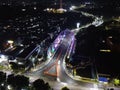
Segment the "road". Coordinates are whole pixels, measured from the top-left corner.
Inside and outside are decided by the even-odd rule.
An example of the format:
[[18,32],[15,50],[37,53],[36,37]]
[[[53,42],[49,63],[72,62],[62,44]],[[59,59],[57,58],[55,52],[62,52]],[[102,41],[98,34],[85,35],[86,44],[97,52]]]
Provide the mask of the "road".
[[[88,83],[80,81],[75,80],[70,77],[69,76],[66,72],[65,70],[64,63],[63,65],[66,56],[67,56],[69,50],[69,46],[72,44],[72,40],[74,40],[73,38],[73,36],[74,38],[73,33],[67,33],[62,41],[62,42],[58,48],[54,55],[51,59],[49,63],[42,68],[36,71],[32,72],[29,73],[29,72],[24,75],[26,75],[32,78],[29,78],[34,81],[34,80],[39,78],[44,79],[47,83],[48,81],[50,85],[56,90],[60,90],[60,88],[64,87],[62,86],[66,86],[68,87],[72,90],[90,90],[90,89],[90,88],[94,88],[94,87],[93,83]],[[91,89],[92,90],[93,90],[95,89]]]

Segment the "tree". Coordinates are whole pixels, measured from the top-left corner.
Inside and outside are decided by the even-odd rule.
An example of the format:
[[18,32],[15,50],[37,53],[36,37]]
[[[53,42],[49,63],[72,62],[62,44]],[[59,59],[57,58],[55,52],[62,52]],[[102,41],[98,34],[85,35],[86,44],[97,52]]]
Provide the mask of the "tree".
[[19,90],[24,87],[28,87],[29,83],[29,78],[25,77],[26,76],[20,75],[14,76],[14,74],[10,74],[12,75],[9,75],[7,79],[7,83],[13,87],[14,88],[18,90]]
[[2,72],[0,72],[0,84],[5,82],[6,80],[6,73]]
[[120,80],[118,79],[114,79],[114,84],[115,86],[119,86],[120,84]]
[[36,90],[51,90],[51,88],[48,83],[45,83],[42,79],[38,79],[34,81],[33,84],[33,88]]
[[0,90],[5,90],[5,86],[6,78],[6,73],[2,72],[0,72]]
[[15,87],[16,85],[15,81],[14,80],[14,74],[10,74],[12,75],[8,75],[7,82],[7,84],[12,86]]
[[40,90],[38,89],[43,90],[44,90],[44,84],[45,84],[43,80],[42,79],[38,79],[33,82],[33,88],[34,86],[35,90]]
[[64,87],[60,90],[71,90],[69,88],[65,86],[66,87]]
[[19,90],[20,89],[23,87],[28,87],[29,83],[29,78],[24,76],[25,75],[17,75],[16,77],[15,75],[15,80],[16,86]]
[[48,82],[46,83],[45,84],[45,90],[50,90],[51,88]]

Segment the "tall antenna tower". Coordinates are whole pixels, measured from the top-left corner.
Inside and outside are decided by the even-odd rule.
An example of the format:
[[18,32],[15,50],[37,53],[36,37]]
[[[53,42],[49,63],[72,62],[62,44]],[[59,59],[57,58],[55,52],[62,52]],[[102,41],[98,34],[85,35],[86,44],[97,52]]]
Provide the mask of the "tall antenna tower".
[[58,13],[62,13],[66,12],[66,9],[63,9],[63,5],[62,0],[60,0],[60,8],[58,9],[57,10]]
[[60,9],[62,9],[62,0],[60,0]]

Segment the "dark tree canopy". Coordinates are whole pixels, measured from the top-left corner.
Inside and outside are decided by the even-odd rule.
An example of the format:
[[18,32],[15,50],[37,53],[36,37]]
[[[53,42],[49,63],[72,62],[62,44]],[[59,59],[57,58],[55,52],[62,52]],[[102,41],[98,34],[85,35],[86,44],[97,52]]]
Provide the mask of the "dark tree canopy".
[[17,88],[27,87],[29,84],[29,78],[25,77],[26,76],[20,75],[15,76],[12,74],[10,75],[9,75],[7,79],[7,83],[14,87],[14,88],[18,87]]
[[65,86],[66,87],[64,87],[60,90],[71,90],[69,88]]
[[33,88],[36,90],[51,90],[51,89],[48,83],[46,83],[41,79],[37,79],[37,80],[33,82]]
[[15,81],[17,86],[22,87],[28,86],[29,84],[29,78],[26,77],[22,75],[19,75],[15,76]]
[[0,84],[4,82],[6,79],[6,73],[2,72],[0,72]]

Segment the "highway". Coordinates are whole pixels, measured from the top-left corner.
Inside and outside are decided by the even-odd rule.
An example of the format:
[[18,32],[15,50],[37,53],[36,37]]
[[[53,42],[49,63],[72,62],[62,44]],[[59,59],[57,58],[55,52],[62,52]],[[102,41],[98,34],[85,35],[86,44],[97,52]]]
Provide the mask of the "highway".
[[72,43],[72,41],[74,37],[73,33],[67,33],[62,41],[62,42],[55,53],[51,59],[49,63],[40,69],[36,70],[38,71],[30,72],[26,73],[25,75],[30,77],[30,79],[31,77],[33,81],[38,78],[44,79],[45,81],[49,82],[50,85],[56,90],[60,90],[60,88],[64,87],[62,86],[66,86],[68,87],[72,90],[89,90],[90,88],[94,88],[94,87],[93,83],[84,82],[72,79],[66,72],[64,64],[63,65],[66,56],[67,56],[69,50]]

